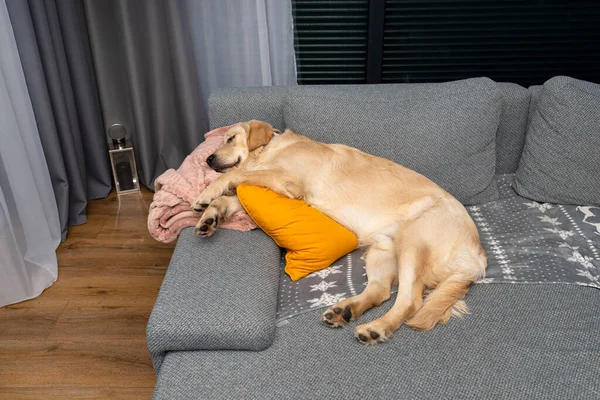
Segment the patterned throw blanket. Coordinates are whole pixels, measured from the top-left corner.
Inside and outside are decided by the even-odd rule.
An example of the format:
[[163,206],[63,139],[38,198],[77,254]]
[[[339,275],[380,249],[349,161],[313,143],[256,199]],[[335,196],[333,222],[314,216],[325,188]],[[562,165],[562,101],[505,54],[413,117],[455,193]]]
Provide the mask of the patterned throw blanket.
[[[540,203],[520,197],[512,188],[513,175],[499,175],[500,200],[467,208],[478,228],[488,260],[487,276],[477,283],[545,284],[572,284],[600,288],[600,208],[594,207]],[[339,260],[330,267],[293,283],[285,273],[281,273],[278,303],[278,321],[284,320],[298,314],[331,305],[344,298],[360,293],[367,283],[362,249],[358,249]]]

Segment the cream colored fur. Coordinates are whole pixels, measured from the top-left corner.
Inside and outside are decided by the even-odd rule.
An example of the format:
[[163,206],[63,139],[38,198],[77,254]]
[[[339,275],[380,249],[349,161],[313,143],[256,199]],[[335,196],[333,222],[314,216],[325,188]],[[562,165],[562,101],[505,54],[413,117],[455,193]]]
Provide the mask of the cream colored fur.
[[[356,327],[355,334],[361,343],[370,344],[386,341],[404,322],[417,329],[430,329],[439,322],[445,323],[451,316],[466,313],[466,306],[462,300],[471,283],[484,276],[486,260],[475,225],[463,206],[447,192],[425,177],[389,160],[373,156],[347,146],[336,144],[323,144],[287,130],[276,137],[270,125],[260,121],[250,121],[233,127],[225,136],[223,144],[214,154],[213,168],[226,172],[204,191],[192,207],[203,214],[196,229],[199,234],[209,236],[217,226],[215,219],[224,218],[237,210],[221,211],[225,202],[231,207],[240,207],[239,202],[219,200],[223,195],[234,195],[235,188],[242,183],[266,187],[291,198],[300,198],[349,229],[357,236],[361,245],[369,247],[366,260],[368,285],[361,294],[341,301],[324,312],[321,320],[332,327],[342,327],[369,309],[389,299],[391,286],[398,282],[398,296],[391,310],[379,319]],[[430,293],[423,299],[425,290]]]

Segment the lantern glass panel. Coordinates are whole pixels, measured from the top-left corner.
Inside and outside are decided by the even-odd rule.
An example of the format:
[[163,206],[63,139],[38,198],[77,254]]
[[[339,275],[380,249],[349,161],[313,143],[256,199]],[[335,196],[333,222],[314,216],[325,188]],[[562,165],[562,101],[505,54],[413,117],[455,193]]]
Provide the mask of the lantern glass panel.
[[139,184],[133,148],[110,150],[111,163],[117,191],[118,194],[139,191]]

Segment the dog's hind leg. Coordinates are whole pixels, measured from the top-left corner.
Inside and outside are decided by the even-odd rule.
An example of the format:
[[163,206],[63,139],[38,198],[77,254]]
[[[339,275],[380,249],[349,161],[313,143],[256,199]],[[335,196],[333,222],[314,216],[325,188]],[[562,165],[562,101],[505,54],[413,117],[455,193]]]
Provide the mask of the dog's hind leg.
[[454,315],[460,317],[467,312],[466,305],[462,299],[468,291],[472,281],[458,274],[457,274],[445,280],[427,296],[421,309],[414,315],[406,321],[407,325],[418,330],[427,330],[431,329],[438,323],[446,323]]
[[417,246],[407,243],[396,243],[398,258],[398,294],[394,305],[386,314],[378,319],[359,326],[355,330],[355,336],[362,344],[374,344],[387,341],[394,331],[399,328],[406,319],[414,314],[422,305],[422,299],[424,286],[419,276],[419,272],[427,258],[427,252]]
[[444,269],[450,272],[444,277],[438,273],[437,277],[442,279],[425,299],[422,307],[406,321],[407,325],[418,330],[429,330],[439,323],[445,324],[452,316],[461,317],[468,312],[467,307],[463,299],[467,293],[470,285],[482,276],[487,262],[485,255],[480,244],[476,242],[464,242],[445,263]]
[[222,196],[217,198],[209,204],[208,208],[203,213],[195,228],[196,233],[202,236],[211,236],[214,232],[219,224],[227,220],[238,211],[242,210],[242,206],[237,196]]
[[332,327],[343,327],[348,322],[357,318],[370,308],[381,305],[382,303],[390,298],[391,287],[396,278],[397,271],[396,262],[396,252],[394,241],[386,235],[378,235],[377,242],[370,247],[367,253],[366,260],[366,268],[368,283],[366,287],[362,293],[339,302],[325,311],[322,315],[322,321]]

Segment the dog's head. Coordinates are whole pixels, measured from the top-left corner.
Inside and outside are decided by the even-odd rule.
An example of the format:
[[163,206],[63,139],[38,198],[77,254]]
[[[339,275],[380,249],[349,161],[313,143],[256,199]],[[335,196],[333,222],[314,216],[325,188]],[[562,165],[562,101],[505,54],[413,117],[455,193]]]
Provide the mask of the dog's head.
[[265,122],[256,120],[239,123],[227,131],[220,147],[211,155],[207,158],[207,162],[210,167],[219,172],[225,172],[239,167],[245,163],[250,153],[266,145],[274,135],[275,132],[280,133],[277,129],[273,129],[271,125]]

